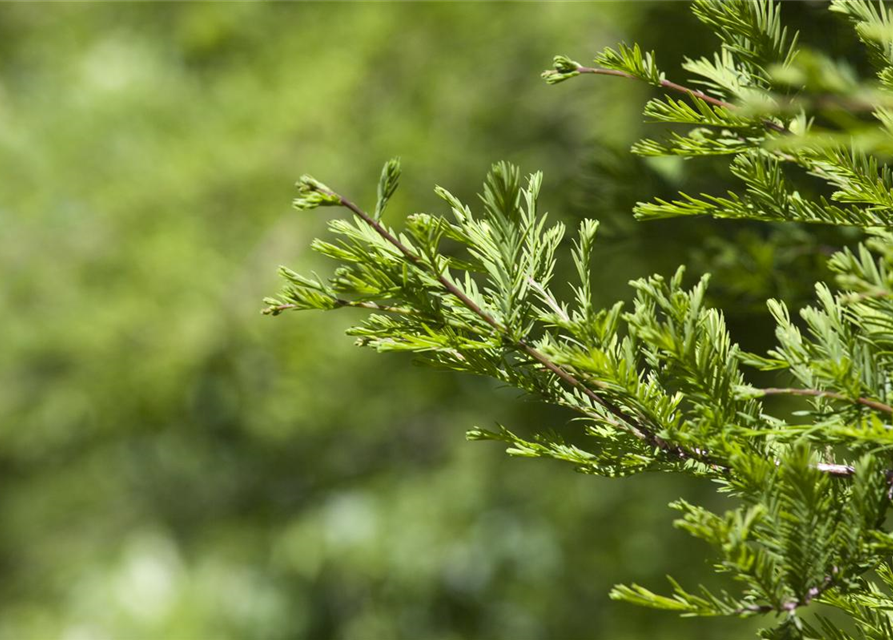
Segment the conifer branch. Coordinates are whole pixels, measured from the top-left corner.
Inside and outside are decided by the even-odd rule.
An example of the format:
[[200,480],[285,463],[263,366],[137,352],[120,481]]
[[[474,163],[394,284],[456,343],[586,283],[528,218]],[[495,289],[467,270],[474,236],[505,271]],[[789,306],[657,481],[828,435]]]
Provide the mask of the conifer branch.
[[[350,200],[316,181],[310,180],[305,183],[305,188],[316,193],[316,197],[330,205],[339,205],[351,211],[383,239],[400,252],[413,267],[434,277],[445,291],[457,298],[466,308],[480,318],[504,339],[509,341],[515,349],[527,356],[572,388],[581,392],[591,401],[607,410],[618,422],[612,422],[615,427],[625,430],[673,458],[681,460],[695,460],[727,476],[731,471],[731,467],[716,460],[705,450],[698,448],[690,450],[680,445],[668,442],[659,436],[654,429],[592,389],[591,385],[604,388],[604,382],[587,377],[585,381],[555,362],[523,339],[511,339],[505,327],[466,294],[442,273],[437,272],[379,222]],[[830,398],[858,403],[888,413],[893,413],[893,407],[867,398],[852,399],[836,392],[793,388],[768,388],[755,390],[762,396],[784,394]],[[354,307],[405,315],[414,315],[411,309],[383,305],[370,301],[355,301],[333,298],[334,307]],[[532,278],[528,278],[528,283],[557,315],[565,321],[569,319],[567,314],[550,293]],[[813,468],[830,476],[849,477],[857,472],[853,466],[830,463],[816,463]],[[265,309],[265,313],[273,314],[301,307],[293,304],[280,304]],[[592,414],[581,407],[559,401],[564,406],[597,420],[605,420],[604,416]]]
[[[626,430],[667,454],[681,460],[693,459],[720,471],[728,471],[727,467],[718,463],[701,451],[691,452],[678,445],[668,443],[640,420],[630,415],[618,406],[598,393],[563,367],[554,362],[523,339],[517,339],[512,343],[515,348],[524,353],[560,379],[570,387],[579,391],[593,402],[602,407],[619,420]],[[423,260],[375,219],[350,200],[316,182],[307,183],[307,189],[318,192],[323,200],[339,204],[353,213],[402,254],[412,266],[434,277],[446,291],[455,297],[468,309],[484,321],[503,337],[508,339],[508,332],[501,324],[441,273],[430,268]]]
[[[609,411],[619,421],[613,424],[618,428],[624,429],[674,458],[681,460],[693,459],[723,474],[727,474],[731,471],[730,467],[715,460],[705,451],[698,449],[691,451],[681,446],[670,443],[657,435],[654,430],[593,390],[589,385],[604,386],[599,380],[589,379],[585,382],[556,363],[523,339],[512,341],[514,347],[560,379],[570,387],[581,392],[592,401]],[[503,337],[508,337],[507,329],[469,297],[442,273],[436,273],[415,253],[375,219],[350,200],[318,183],[310,183],[309,188],[318,192],[322,197],[331,199],[353,213],[396,249],[416,268],[435,277],[443,288]],[[351,301],[337,298],[333,301],[337,307],[354,307],[409,315],[412,311],[399,307],[384,306],[370,301]],[[850,400],[839,393],[813,390],[769,388],[757,390],[764,395],[787,393],[792,395],[825,396],[841,400]],[[535,289],[554,312],[566,321],[569,317],[554,298],[535,280],[529,279],[528,284]],[[813,467],[828,475],[845,477],[854,475],[855,470],[852,466],[829,463],[818,463]],[[893,407],[863,398],[855,401],[873,408],[893,413]],[[583,408],[566,403],[560,404],[591,418],[600,419],[604,417],[592,415]],[[284,304],[270,308],[276,312],[296,308],[296,305]]]

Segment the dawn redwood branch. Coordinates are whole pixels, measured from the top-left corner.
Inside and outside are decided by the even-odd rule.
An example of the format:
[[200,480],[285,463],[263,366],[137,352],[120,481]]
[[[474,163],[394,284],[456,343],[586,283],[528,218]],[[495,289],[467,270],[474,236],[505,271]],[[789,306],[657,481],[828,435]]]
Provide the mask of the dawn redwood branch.
[[815,389],[783,388],[765,388],[757,390],[763,395],[786,395],[816,397],[825,397],[837,400],[853,403],[860,404],[882,412],[893,414],[893,407],[878,401],[863,397],[855,398],[848,397],[837,392]]
[[[726,474],[730,471],[729,467],[714,460],[704,451],[689,451],[681,446],[666,442],[648,427],[596,392],[586,384],[522,339],[512,341],[515,347],[526,354],[571,387],[578,390],[595,403],[605,409],[621,422],[618,426],[625,425],[629,432],[672,456],[682,460],[694,459]],[[358,216],[380,236],[399,251],[415,268],[434,276],[444,289],[454,296],[467,308],[502,335],[507,335],[507,330],[444,275],[429,268],[424,261],[377,221],[351,201],[337,193],[312,185],[312,189],[338,199],[339,204]],[[813,390],[768,388],[759,390],[765,395],[788,393],[795,395],[823,396],[852,401],[841,394]],[[833,476],[846,477],[854,475],[856,470],[852,466],[828,463],[817,463],[815,469]],[[355,306],[383,310],[395,310],[391,307],[382,307],[373,302],[355,303],[341,299],[341,306]],[[893,414],[893,407],[861,397],[857,402]],[[281,305],[283,311],[292,305]]]
[[[630,433],[669,454],[680,459],[694,459],[718,469],[728,471],[727,467],[718,464],[702,452],[689,452],[680,446],[669,443],[661,438],[651,429],[613,403],[596,392],[583,382],[522,339],[517,339],[513,341],[514,347],[526,354],[571,387],[578,390],[593,402],[602,407],[625,425]],[[508,332],[505,327],[477,304],[452,282],[442,274],[429,268],[423,260],[405,245],[381,224],[351,201],[337,193],[325,189],[313,184],[311,188],[332,197],[336,198],[341,206],[345,207],[360,218],[380,236],[399,251],[414,267],[435,277],[442,287],[455,297],[468,309],[499,333],[506,336]]]
[[[705,93],[668,80],[662,79],[659,83],[661,87],[680,93],[686,94],[697,98],[711,105],[731,110],[737,107],[733,104],[711,96]],[[587,74],[606,75],[626,78],[630,79],[639,80],[636,76],[622,71],[616,70],[579,66],[575,70],[581,74]],[[779,133],[788,133],[788,130],[783,126],[769,120],[763,118],[762,122],[765,127]]]

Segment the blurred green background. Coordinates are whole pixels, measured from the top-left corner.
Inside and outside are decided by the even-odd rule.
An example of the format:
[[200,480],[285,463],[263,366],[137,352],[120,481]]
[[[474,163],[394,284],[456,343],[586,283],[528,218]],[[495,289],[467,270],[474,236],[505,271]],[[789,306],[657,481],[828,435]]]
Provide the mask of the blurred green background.
[[[723,255],[696,238],[734,228],[704,221],[637,226],[628,212],[634,200],[726,179],[721,163],[691,172],[682,161],[642,163],[625,154],[642,130],[640,107],[649,89],[625,81],[592,77],[550,88],[537,77],[557,52],[588,61],[601,48],[626,39],[656,50],[672,78],[682,57],[711,51],[714,43],[681,3],[604,3],[144,4],[0,4],[0,267],[4,276],[0,305],[5,338],[0,357],[0,637],[13,639],[396,638],[591,638],[595,639],[747,637],[751,622],[685,620],[608,601],[607,592],[616,581],[635,581],[660,590],[668,572],[694,583],[709,572],[703,546],[671,528],[670,499],[709,495],[710,487],[681,479],[650,476],[612,481],[575,474],[566,466],[510,459],[497,446],[464,442],[465,428],[499,422],[524,431],[560,427],[566,419],[487,382],[413,367],[410,359],[358,350],[343,333],[352,313],[261,317],[262,298],[278,290],[277,265],[324,272],[330,267],[306,249],[330,213],[298,214],[290,209],[295,178],[308,172],[369,206],[382,161],[402,155],[406,175],[389,215],[444,210],[431,191],[436,183],[471,201],[490,164],[502,158],[544,173],[546,208],[573,226],[582,215],[603,219],[598,285],[605,303],[626,295],[627,279]],[[752,285],[732,294],[731,324],[750,327]],[[818,34],[826,17],[807,4],[789,11]],[[755,284],[776,268],[770,255],[752,267]],[[765,339],[746,330],[740,339]]]

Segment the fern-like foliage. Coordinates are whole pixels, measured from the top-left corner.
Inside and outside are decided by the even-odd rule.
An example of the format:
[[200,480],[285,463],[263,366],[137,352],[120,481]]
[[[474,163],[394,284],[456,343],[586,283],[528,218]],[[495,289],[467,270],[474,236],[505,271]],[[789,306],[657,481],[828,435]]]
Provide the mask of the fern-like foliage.
[[[717,34],[720,46],[713,59],[686,60],[684,66],[704,90],[673,83],[637,45],[604,50],[590,69],[562,55],[544,75],[551,84],[589,73],[644,81],[666,93],[644,106],[649,120],[693,127],[687,132],[637,143],[632,150],[642,155],[729,156],[731,173],[744,184],[741,191],[640,203],[634,213],[641,219],[699,215],[759,221],[855,226],[866,238],[860,245],[837,252],[828,262],[837,284],[817,283],[814,304],[793,313],[782,300],[770,300],[765,318],[775,326],[777,346],[765,354],[746,353],[735,343],[720,311],[707,305],[708,278],[688,284],[683,271],[633,281],[633,304],[597,309],[591,285],[598,223],[585,219],[572,236],[569,259],[577,275],[569,300],[557,296],[551,282],[566,230],[538,209],[542,174],[526,176],[507,163],[494,164],[483,185],[480,204],[473,208],[438,186],[443,212],[408,216],[400,230],[389,227],[381,217],[401,175],[396,159],[384,165],[372,214],[310,176],[298,182],[297,209],[339,206],[349,215],[330,221],[331,238],[311,245],[338,265],[329,278],[303,276],[282,267],[285,289],[267,302],[266,314],[356,307],[369,313],[348,332],[362,345],[381,351],[408,351],[432,366],[491,377],[536,399],[568,409],[587,438],[564,439],[561,426],[527,439],[502,426],[470,429],[468,439],[502,442],[512,456],[558,460],[584,473],[615,477],[645,472],[680,472],[711,481],[729,500],[721,514],[680,500],[671,505],[681,514],[677,526],[714,548],[716,570],[730,577],[728,590],[686,587],[672,580],[667,595],[641,585],[617,586],[612,598],[692,616],[775,616],[762,638],[893,638],[893,536],[885,525],[893,491],[893,224],[893,178],[885,162],[893,121],[887,106],[892,64],[889,10],[860,1],[835,0],[830,8],[848,18],[879,68],[879,80],[860,81],[851,68],[801,47],[781,23],[781,6],[766,0],[696,1],[694,14]],[[794,416],[778,412],[775,396],[787,396],[802,406]],[[777,376],[777,387],[757,386],[754,369]],[[835,609],[852,623],[845,627],[816,607]]]

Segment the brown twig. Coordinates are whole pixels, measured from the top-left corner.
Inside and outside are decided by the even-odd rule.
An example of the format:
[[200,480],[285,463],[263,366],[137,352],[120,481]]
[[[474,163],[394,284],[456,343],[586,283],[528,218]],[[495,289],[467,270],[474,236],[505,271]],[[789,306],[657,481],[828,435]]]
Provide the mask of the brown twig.
[[[711,96],[701,91],[693,89],[677,83],[664,79],[659,82],[661,87],[697,98],[714,106],[732,110],[737,107],[733,104]],[[575,70],[581,74],[587,74],[606,75],[631,79],[640,80],[640,78],[628,73],[622,71],[590,67],[578,66]],[[762,119],[762,124],[767,128],[780,133],[790,133],[785,127],[767,119]]]
[[757,390],[763,395],[786,395],[816,397],[825,397],[837,400],[863,405],[881,412],[889,413],[893,414],[893,407],[876,400],[862,397],[856,398],[851,398],[837,392],[824,390],[812,389],[784,388],[765,388]]
[[[660,80],[660,86],[674,91],[691,95],[713,105],[728,109],[735,108],[733,104],[708,95],[704,93],[667,80]],[[616,70],[579,66],[575,70],[581,74],[586,74],[607,75],[632,79],[639,80],[639,78],[631,74]]]

